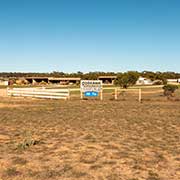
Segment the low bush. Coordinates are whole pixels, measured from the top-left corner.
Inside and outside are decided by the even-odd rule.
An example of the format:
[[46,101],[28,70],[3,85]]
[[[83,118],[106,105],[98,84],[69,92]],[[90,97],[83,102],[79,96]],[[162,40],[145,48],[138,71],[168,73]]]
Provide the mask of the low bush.
[[178,86],[176,85],[166,85],[163,87],[164,91],[164,95],[168,97],[168,99],[171,97],[173,97],[173,95],[178,88]]

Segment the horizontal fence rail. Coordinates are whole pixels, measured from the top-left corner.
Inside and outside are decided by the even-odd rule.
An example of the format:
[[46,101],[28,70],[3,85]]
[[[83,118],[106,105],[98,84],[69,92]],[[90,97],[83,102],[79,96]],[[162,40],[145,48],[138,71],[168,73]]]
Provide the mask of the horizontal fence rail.
[[7,94],[8,96],[25,97],[31,97],[40,98],[57,99],[70,99],[70,90],[68,89],[54,89],[38,88],[11,88],[13,89],[8,88],[7,90]]
[[133,95],[138,96],[138,99],[140,103],[142,100],[142,95],[144,98],[144,95],[147,99],[147,96],[151,96],[155,94],[157,95],[159,95],[157,94],[162,95],[164,91],[162,90],[164,89],[157,89],[153,88],[155,89],[151,88],[147,89],[148,88],[141,89],[143,88],[136,89],[138,88],[134,89],[130,88],[129,89],[115,88],[114,91],[113,96],[114,94],[114,99],[116,99],[117,100],[120,94],[122,95],[124,95],[120,93],[128,93],[129,97],[131,94],[131,96]]

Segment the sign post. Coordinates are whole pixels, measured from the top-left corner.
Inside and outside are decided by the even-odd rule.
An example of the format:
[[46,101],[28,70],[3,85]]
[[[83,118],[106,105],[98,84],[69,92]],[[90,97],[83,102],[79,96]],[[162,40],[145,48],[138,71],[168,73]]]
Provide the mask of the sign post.
[[80,88],[81,90],[81,99],[83,99],[83,96],[88,97],[96,97],[100,95],[100,99],[102,100],[103,99],[102,90],[102,81],[98,80],[83,80],[82,79]]
[[83,93],[84,92],[80,91],[81,99],[83,99]]

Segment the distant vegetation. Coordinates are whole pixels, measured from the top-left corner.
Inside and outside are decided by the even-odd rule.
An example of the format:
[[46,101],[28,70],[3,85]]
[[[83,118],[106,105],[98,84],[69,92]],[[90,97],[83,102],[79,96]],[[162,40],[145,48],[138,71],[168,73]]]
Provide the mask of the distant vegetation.
[[67,73],[56,71],[54,71],[50,73],[28,73],[12,72],[2,72],[0,73],[0,77],[8,78],[11,77],[17,78],[24,77],[79,77],[85,79],[96,79],[99,77],[97,76],[109,75],[107,76],[116,75],[116,73],[112,72],[93,72],[85,73],[78,71],[80,72],[72,73]]
[[8,78],[11,77],[17,78],[22,77],[79,77],[83,79],[97,79],[98,76],[106,76],[113,75],[111,76],[117,75],[118,77],[126,75],[128,73],[133,73],[133,76],[143,76],[143,77],[151,79],[152,81],[157,80],[162,80],[164,83],[165,85],[166,79],[173,79],[180,78],[180,73],[170,72],[155,72],[145,71],[141,72],[133,71],[129,71],[125,73],[120,73],[122,72],[117,73],[111,72],[93,72],[85,73],[78,71],[80,72],[72,73],[67,73],[56,71],[54,71],[50,73],[29,73],[11,72],[2,72],[0,73],[0,77]]

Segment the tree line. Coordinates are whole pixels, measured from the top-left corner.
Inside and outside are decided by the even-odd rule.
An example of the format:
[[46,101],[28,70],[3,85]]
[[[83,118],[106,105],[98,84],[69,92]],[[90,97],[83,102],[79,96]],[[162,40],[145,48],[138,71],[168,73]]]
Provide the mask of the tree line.
[[58,77],[56,78],[61,77],[78,77],[86,79],[96,79],[99,77],[97,76],[115,75],[118,73],[110,72],[92,72],[84,73],[79,71],[75,73],[68,73],[56,71],[52,71],[54,72],[47,73],[29,72],[30,73],[14,72],[0,72],[0,77],[7,78],[13,78],[30,77]]
[[30,73],[12,72],[0,72],[0,77],[7,78],[12,78],[31,77],[79,77],[83,79],[96,79],[100,76],[121,76],[125,74],[128,75],[133,75],[137,77],[141,76],[153,80],[151,81],[157,80],[161,80],[163,81],[167,79],[176,79],[180,78],[180,73],[172,72],[156,72],[146,71],[140,72],[136,71],[120,72],[117,73],[113,72],[92,72],[84,73],[79,71],[75,73],[68,73],[56,71],[52,71],[54,72],[46,73],[36,73],[28,72]]

